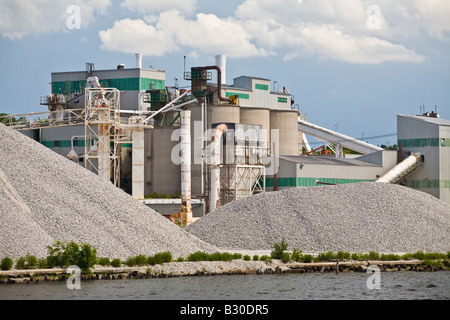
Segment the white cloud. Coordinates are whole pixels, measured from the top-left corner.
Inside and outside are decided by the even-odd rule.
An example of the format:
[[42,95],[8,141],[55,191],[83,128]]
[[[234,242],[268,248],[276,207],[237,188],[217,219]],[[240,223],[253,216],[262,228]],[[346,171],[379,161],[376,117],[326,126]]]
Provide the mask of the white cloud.
[[68,30],[66,22],[70,16],[67,12],[67,8],[71,5],[78,5],[80,8],[80,14],[81,28],[87,27],[97,13],[104,14],[106,10],[111,4],[110,0],[99,0],[95,1],[81,0],[60,0],[56,1],[44,0],[0,0],[0,35],[10,39],[19,39],[28,34],[63,32]]
[[[275,55],[279,54],[286,60],[312,55],[327,59],[358,64],[377,64],[391,61],[413,63],[422,62],[425,57],[403,43],[406,40],[426,39],[431,37],[443,41],[449,40],[450,32],[450,0],[430,0],[425,3],[420,0],[378,0],[377,5],[380,9],[380,19],[381,29],[368,27],[369,14],[367,8],[373,4],[373,0],[245,0],[236,8],[234,16],[225,18],[212,14],[197,13],[192,19],[185,16],[195,9],[196,0],[187,1],[183,10],[163,10],[179,3],[175,0],[157,1],[150,2],[142,0],[126,0],[121,5],[135,11],[134,6],[138,6],[143,14],[142,20],[123,20],[116,22],[112,28],[99,32],[103,49],[131,52],[139,51],[151,55],[160,55],[184,49],[196,56],[203,54],[225,54],[231,57],[245,57]],[[116,43],[127,43],[127,46],[121,46]]]
[[197,0],[126,0],[120,5],[123,7],[131,11],[136,12],[147,13],[151,13],[173,9],[177,9],[178,10],[186,13],[191,14],[195,11]]
[[259,49],[251,43],[251,36],[238,21],[230,18],[226,19],[221,19],[211,14],[197,14],[196,20],[187,20],[178,10],[172,10],[161,13],[156,22],[155,16],[145,21],[155,21],[154,25],[139,19],[135,20],[127,19],[116,22],[112,28],[99,32],[103,49],[127,52],[141,52],[147,55],[161,55],[179,50],[181,46],[197,52],[209,54],[225,54],[231,57],[243,57],[263,55],[267,55],[264,49]]
[[396,44],[371,36],[358,36],[346,34],[341,30],[335,26],[331,25],[314,26],[305,26],[300,30],[300,34],[298,38],[299,44],[297,49],[285,56],[285,60],[289,60],[293,58],[297,55],[316,55],[323,59],[329,59],[358,64],[378,64],[391,61],[408,62],[422,62],[425,58],[424,56],[417,54],[401,45]]
[[116,21],[113,27],[104,31],[100,31],[99,35],[102,43],[101,47],[107,50],[124,52],[129,53],[134,53],[139,52],[147,55],[160,56],[178,49],[172,37],[167,37],[167,34],[153,26],[148,24],[141,19],[133,20],[128,18],[118,21]]

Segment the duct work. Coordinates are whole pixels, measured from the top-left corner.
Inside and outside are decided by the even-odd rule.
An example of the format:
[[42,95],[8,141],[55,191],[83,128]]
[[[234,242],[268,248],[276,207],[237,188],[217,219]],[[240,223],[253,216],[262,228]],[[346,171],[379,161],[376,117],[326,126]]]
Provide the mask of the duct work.
[[211,75],[208,70],[217,70],[217,86],[218,100],[227,102],[232,103],[235,101],[231,98],[224,97],[221,95],[222,81],[222,69],[218,66],[206,66],[202,67],[192,67],[191,70],[190,76],[185,76],[185,80],[192,80],[192,87],[191,92],[198,98],[204,97],[204,93],[208,91],[207,85],[207,81],[212,79]]

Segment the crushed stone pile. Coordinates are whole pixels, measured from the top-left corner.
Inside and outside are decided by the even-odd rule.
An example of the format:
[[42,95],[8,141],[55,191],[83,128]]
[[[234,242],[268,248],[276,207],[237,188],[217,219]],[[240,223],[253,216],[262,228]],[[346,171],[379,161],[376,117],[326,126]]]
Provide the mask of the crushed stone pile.
[[201,219],[186,227],[187,231],[205,241],[221,248],[246,249],[273,249],[273,244],[285,238],[290,250],[296,248],[305,252],[323,252],[330,251],[366,252],[373,251],[390,253],[415,252],[419,250],[426,252],[450,252],[450,205],[426,193],[398,185],[370,182],[363,182],[343,185],[291,188],[275,192],[268,192],[237,200],[216,209]]
[[214,252],[215,248],[183,230],[156,212],[96,175],[18,132],[0,124],[0,258],[7,257],[16,259],[29,253],[38,257],[47,257],[47,247],[57,241],[71,241],[87,243],[97,249],[97,256],[123,259],[140,254],[150,255],[164,251],[170,251],[174,257],[184,257],[196,251]]

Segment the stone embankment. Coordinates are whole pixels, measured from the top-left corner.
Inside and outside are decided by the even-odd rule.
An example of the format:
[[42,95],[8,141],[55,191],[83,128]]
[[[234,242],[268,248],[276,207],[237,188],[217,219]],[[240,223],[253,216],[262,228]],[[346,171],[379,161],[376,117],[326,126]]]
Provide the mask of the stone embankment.
[[[425,266],[421,260],[386,261],[358,261],[307,263],[300,263],[294,262],[284,263],[279,260],[273,260],[269,262],[255,261],[246,261],[237,259],[232,261],[174,262],[152,266],[132,267],[109,267],[95,266],[88,274],[82,273],[81,280],[113,280],[136,279],[166,278],[190,276],[248,275],[287,274],[314,273],[322,273],[331,272],[335,273],[348,272],[367,272],[370,267],[377,266],[381,272],[408,271],[442,271],[447,269],[440,267]],[[65,269],[56,269],[18,270],[0,271],[0,284],[27,284],[51,281],[65,281],[72,275]]]

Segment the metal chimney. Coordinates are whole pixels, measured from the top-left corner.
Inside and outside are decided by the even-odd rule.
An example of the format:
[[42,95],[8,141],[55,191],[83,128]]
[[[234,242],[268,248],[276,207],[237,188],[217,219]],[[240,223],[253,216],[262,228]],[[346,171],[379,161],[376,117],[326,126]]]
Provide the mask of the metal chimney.
[[221,82],[224,86],[226,83],[226,56],[224,55],[216,55],[215,57],[215,61],[216,65],[220,68],[221,72]]
[[136,58],[136,68],[137,68],[141,69],[142,67],[142,60],[143,54],[139,53],[137,53],[135,54]]

